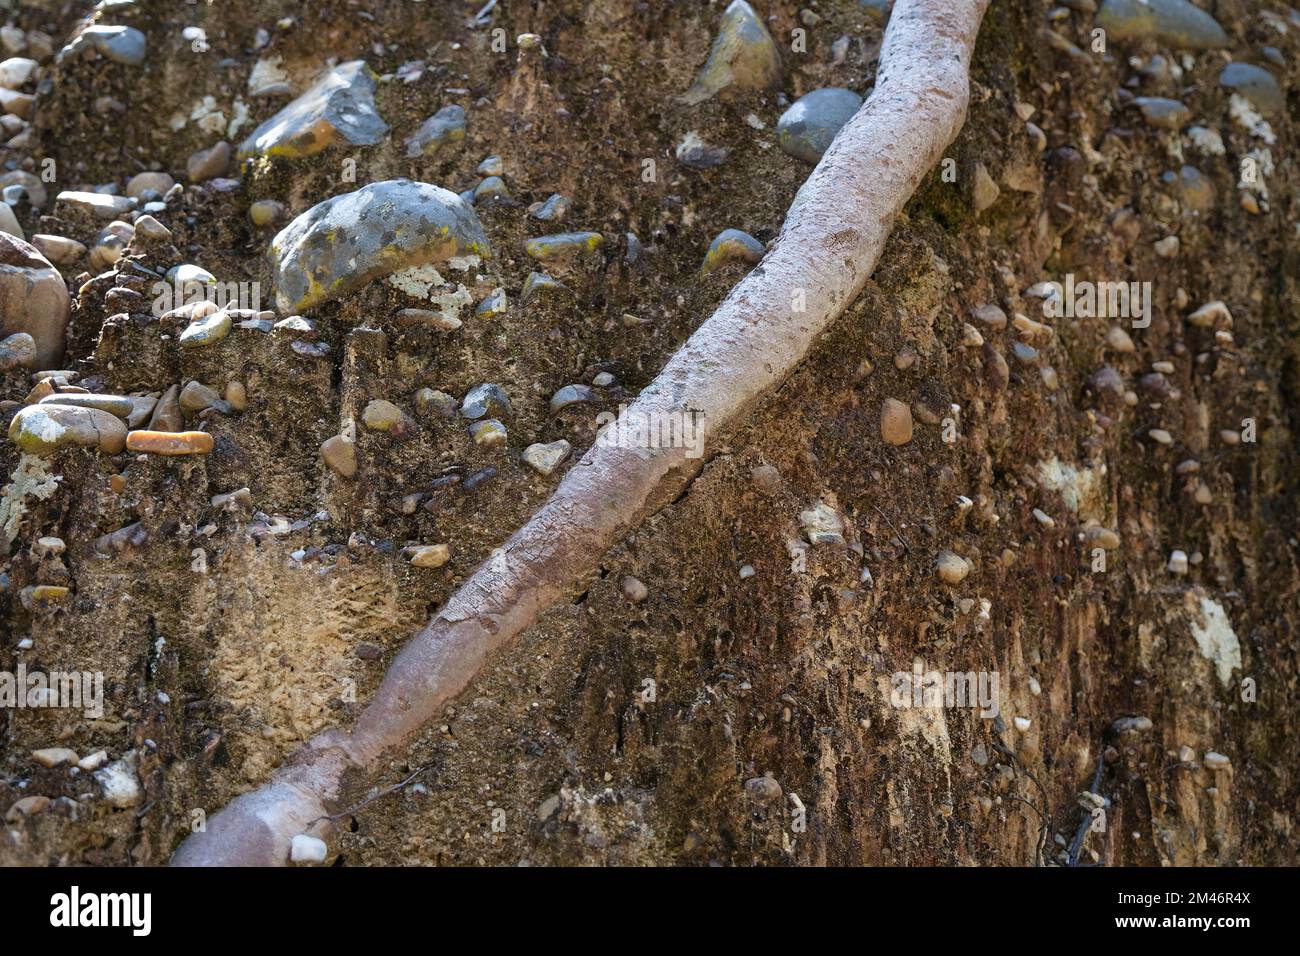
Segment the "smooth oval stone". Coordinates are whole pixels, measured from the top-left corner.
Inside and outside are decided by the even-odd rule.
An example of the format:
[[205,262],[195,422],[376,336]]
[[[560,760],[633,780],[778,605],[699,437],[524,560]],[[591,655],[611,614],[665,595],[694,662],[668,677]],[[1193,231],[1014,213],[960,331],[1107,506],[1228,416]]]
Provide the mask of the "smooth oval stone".
[[362,420],[364,425],[371,430],[384,431],[390,431],[401,428],[405,415],[400,408],[387,400],[377,399],[369,402],[363,411]]
[[711,48],[707,61],[691,87],[681,99],[688,104],[698,104],[725,90],[743,92],[764,90],[776,85],[780,79],[780,60],[776,45],[766,27],[746,0],[733,0],[722,16],[718,34]]
[[461,106],[453,104],[441,108],[432,116],[425,120],[413,135],[405,141],[407,157],[430,156],[463,145],[466,135],[466,114]]
[[1140,110],[1146,123],[1153,127],[1174,130],[1180,130],[1191,119],[1191,111],[1187,106],[1178,100],[1156,97],[1138,97],[1132,101]]
[[537,237],[527,241],[524,251],[530,256],[541,261],[575,256],[594,252],[603,245],[603,235],[595,232],[574,232],[556,234]]
[[1153,38],[1174,47],[1186,49],[1213,49],[1226,47],[1228,43],[1227,35],[1215,19],[1186,0],[1105,0],[1095,20],[1096,25],[1104,29],[1111,38],[1121,40]]
[[480,175],[485,176],[500,176],[504,174],[504,163],[503,158],[497,155],[486,157],[475,170]]
[[65,392],[52,394],[41,398],[37,405],[62,405],[76,407],[100,409],[125,420],[131,416],[135,407],[134,402],[129,397],[107,394]]
[[166,193],[174,184],[174,179],[165,172],[146,171],[138,174],[131,178],[127,184],[126,189],[127,196],[139,199],[147,192],[153,192],[161,195]]
[[225,338],[231,332],[232,322],[230,314],[223,310],[192,322],[180,335],[178,341],[182,348],[199,348],[209,346]]
[[44,369],[57,368],[63,357],[65,334],[70,313],[70,297],[65,282],[53,265],[32,246],[16,237],[0,233],[0,338],[20,332],[28,333],[35,343],[35,367]]
[[453,192],[425,183],[402,179],[375,183],[317,204],[291,221],[271,242],[270,253],[278,310],[284,313],[297,312],[356,290],[374,279],[417,266],[440,263],[454,257],[491,256],[490,246],[474,209]]
[[250,205],[248,213],[250,222],[256,227],[263,228],[273,225],[283,219],[286,211],[283,204],[275,200],[266,199],[257,201]]
[[555,413],[572,404],[594,402],[595,394],[590,386],[579,384],[571,384],[560,388],[552,397],[550,401],[550,412]]
[[146,37],[139,29],[126,26],[93,25],[85,29],[59,53],[59,60],[87,49],[92,49],[108,59],[118,63],[134,66],[143,62],[146,49]]
[[1285,98],[1276,80],[1271,73],[1257,66],[1239,62],[1234,62],[1227,65],[1220,74],[1219,85],[1243,96],[1263,114],[1274,115],[1281,112],[1285,106]]
[[169,432],[160,432],[144,430],[137,430],[128,432],[126,439],[126,447],[128,451],[166,456],[205,455],[212,453],[214,440],[210,433],[199,431]]
[[777,123],[777,135],[780,148],[790,156],[812,163],[819,162],[841,127],[859,110],[863,99],[851,90],[836,88],[823,88],[804,95],[786,110]]
[[107,454],[117,454],[123,450],[127,436],[127,427],[123,420],[115,415],[97,408],[85,408],[66,405],[37,403],[23,408],[13,417],[8,432],[8,439],[24,452],[39,456],[46,456],[65,446],[95,447]]
[[403,549],[403,554],[412,566],[424,568],[437,568],[447,563],[451,556],[450,547],[446,544],[436,544],[414,546]]
[[703,263],[702,271],[708,273],[732,262],[744,262],[751,265],[761,261],[765,251],[763,244],[747,233],[736,229],[724,229],[710,244]]
[[255,129],[240,145],[238,155],[241,160],[255,156],[277,156],[300,158],[313,155],[340,141],[357,146],[376,145],[390,132],[388,126],[377,111],[374,101],[377,77],[364,61],[356,60],[339,65],[328,72],[309,89]]

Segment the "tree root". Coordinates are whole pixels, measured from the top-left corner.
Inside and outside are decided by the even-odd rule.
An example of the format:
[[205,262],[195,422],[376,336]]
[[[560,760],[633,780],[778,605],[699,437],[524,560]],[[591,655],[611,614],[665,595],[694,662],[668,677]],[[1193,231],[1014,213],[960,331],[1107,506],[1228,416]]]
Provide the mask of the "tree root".
[[[795,198],[775,245],[610,428],[694,412],[707,444],[796,368],[821,332],[856,298],[873,270],[898,214],[966,120],[973,43],[989,0],[897,0],[886,32],[874,93],[842,130]],[[634,448],[598,441],[568,473],[546,504],[469,578],[428,625],[401,651],[351,733],[330,729],[302,746],[266,785],[237,798],[178,848],[173,865],[284,865],[295,833],[329,834],[329,804],[338,800],[344,773],[370,774],[383,751],[401,747],[469,685],[491,654],[537,619],[617,541],[649,515],[673,500],[703,464],[690,448]]]

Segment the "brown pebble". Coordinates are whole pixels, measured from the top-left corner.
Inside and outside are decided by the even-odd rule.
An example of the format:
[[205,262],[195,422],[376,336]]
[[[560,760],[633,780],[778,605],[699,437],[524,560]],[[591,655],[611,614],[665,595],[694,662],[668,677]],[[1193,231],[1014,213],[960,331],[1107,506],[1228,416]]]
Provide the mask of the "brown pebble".
[[194,455],[206,455],[211,453],[214,446],[213,436],[209,433],[199,431],[167,432],[144,430],[138,430],[127,433],[126,447],[128,451],[169,456]]
[[907,444],[911,440],[913,432],[913,421],[911,412],[907,405],[893,398],[889,398],[884,401],[881,410],[880,426],[882,438],[889,444],[899,446]]

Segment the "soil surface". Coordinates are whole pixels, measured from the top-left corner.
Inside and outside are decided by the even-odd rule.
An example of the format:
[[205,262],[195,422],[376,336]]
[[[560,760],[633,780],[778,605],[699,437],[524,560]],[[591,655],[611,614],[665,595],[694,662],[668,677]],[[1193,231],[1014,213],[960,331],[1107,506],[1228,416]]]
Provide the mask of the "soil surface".
[[[730,433],[686,492],[604,556],[581,589],[493,661],[457,705],[346,800],[331,864],[1058,864],[1101,805],[1077,859],[1109,865],[1294,864],[1300,765],[1295,739],[1300,618],[1300,338],[1294,121],[1300,15],[1281,4],[1201,0],[1228,34],[1226,48],[1187,51],[1150,38],[1096,40],[1091,1],[995,0],[980,33],[967,126],[901,217],[873,278],[795,375]],[[71,447],[37,460],[0,441],[1,515],[14,523],[0,550],[0,670],[102,672],[104,712],[0,707],[0,863],[159,865],[204,818],[259,783],[304,739],[355,718],[401,645],[540,503],[595,436],[597,415],[632,399],[750,266],[700,271],[710,241],[728,227],[769,243],[811,166],[779,148],[775,124],[798,96],[829,85],[870,93],[885,25],[873,2],[753,0],[782,54],[778,87],[683,101],[710,50],[725,4],[668,0],[510,0],[137,3],[3,3],[0,19],[54,39],[33,83],[29,135],[0,149],[2,171],[52,172],[46,202],[13,207],[23,231],[95,244],[104,227],[54,198],[162,170],[181,184],[156,214],[171,239],[131,242],[114,264],[93,269],[88,254],[58,267],[74,298],[62,368],[90,392],[158,396],[173,385],[244,386],[246,407],[186,414],[187,427],[213,435],[212,454],[179,458]],[[405,177],[465,192],[495,154],[509,198],[474,205],[494,253],[467,287],[476,302],[503,287],[505,313],[463,312],[459,329],[402,325],[397,311],[430,306],[384,280],[309,310],[315,337],[237,327],[212,348],[186,349],[147,301],[156,275],[189,263],[273,301],[268,245],[288,219],[363,184]],[[373,147],[338,143],[311,156],[258,158],[196,182],[186,161],[223,139],[235,146],[331,65],[361,59],[380,77],[374,104],[391,131]],[[891,681],[912,668],[998,674],[998,713],[891,705]],[[1149,283],[1149,327],[1122,316],[1046,316],[1037,283]],[[478,383],[498,383],[510,399],[505,447],[476,445],[465,424],[416,404],[420,388],[462,397]],[[568,291],[521,301],[533,236],[582,229],[605,237],[599,252],[556,274]],[[148,41],[139,65],[57,52],[87,21],[138,28]],[[1230,60],[1265,66],[1282,88],[1283,108],[1262,118],[1245,111],[1219,79]],[[466,136],[431,155],[408,157],[405,140],[447,104],[465,108]],[[845,544],[811,544],[801,515],[822,503],[843,520]],[[1192,113],[1180,131],[1150,125],[1134,98],[1176,98]],[[0,424],[28,400],[34,368],[0,371]],[[528,445],[564,439],[576,453],[548,477],[521,460]],[[354,423],[357,475],[336,474],[318,449]],[[911,410],[914,434],[902,445],[882,439],[881,408],[890,398]],[[253,65],[275,56],[291,93],[252,96]],[[408,416],[395,432],[365,427],[363,409],[382,398]],[[604,374],[593,401],[550,412],[552,394]],[[451,559],[436,569],[411,564],[407,547],[445,542]],[[558,192],[573,202],[562,222],[538,222],[528,209]],[[33,756],[49,747],[105,757],[85,770]],[[956,584],[935,573],[941,551],[962,556],[971,570]],[[287,218],[261,228],[248,215],[259,199],[283,203]],[[723,158],[712,166],[677,148],[698,139]],[[40,585],[70,588],[59,601],[32,596]]]

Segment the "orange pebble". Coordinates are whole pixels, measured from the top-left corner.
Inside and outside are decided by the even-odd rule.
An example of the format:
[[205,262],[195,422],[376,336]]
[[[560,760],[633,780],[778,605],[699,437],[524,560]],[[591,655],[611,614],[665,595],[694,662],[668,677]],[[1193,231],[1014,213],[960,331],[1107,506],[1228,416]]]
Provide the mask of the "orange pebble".
[[143,430],[137,430],[127,433],[126,446],[128,451],[170,456],[199,454],[203,455],[210,454],[213,449],[213,439],[212,434],[200,431],[166,432]]

